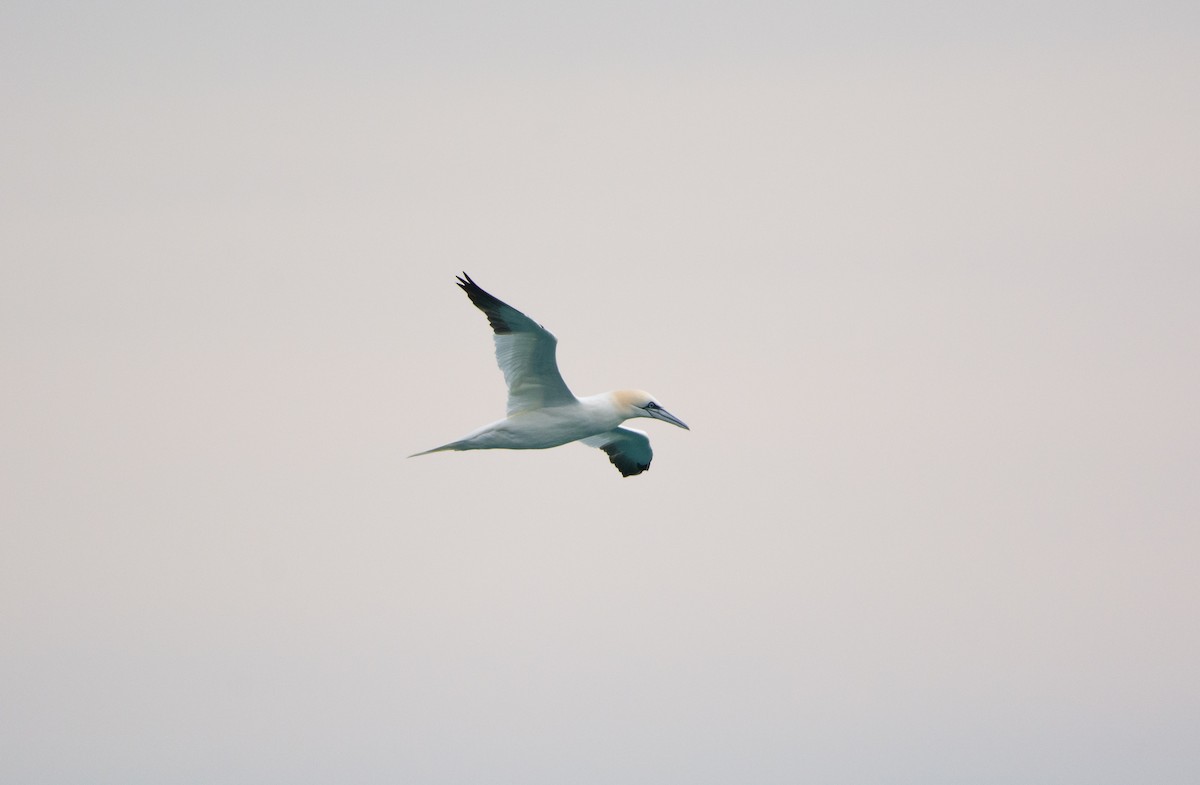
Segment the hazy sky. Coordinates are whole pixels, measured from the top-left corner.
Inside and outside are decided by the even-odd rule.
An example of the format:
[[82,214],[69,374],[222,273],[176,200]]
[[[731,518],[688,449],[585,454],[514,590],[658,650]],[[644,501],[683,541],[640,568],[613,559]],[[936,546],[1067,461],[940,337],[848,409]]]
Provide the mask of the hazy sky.
[[[1192,785],[1200,776],[1200,8],[1194,2],[608,3],[62,3],[6,2],[0,16],[0,652],[0,781],[33,785],[207,783],[1043,783]],[[453,284],[460,269],[558,334],[562,372],[578,395],[629,386],[649,389],[693,431],[647,422],[656,455],[651,472],[623,480],[599,451],[483,452],[404,459],[502,415],[504,395],[485,320]]]

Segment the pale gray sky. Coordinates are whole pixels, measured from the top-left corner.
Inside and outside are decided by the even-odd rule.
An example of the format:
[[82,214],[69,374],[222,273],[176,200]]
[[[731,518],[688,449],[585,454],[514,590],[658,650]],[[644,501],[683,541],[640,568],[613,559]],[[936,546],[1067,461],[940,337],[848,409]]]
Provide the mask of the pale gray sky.
[[[19,783],[946,783],[1193,783],[1200,779],[1200,409],[1200,13],[1194,3],[825,4],[561,3],[91,3],[10,2],[0,12],[0,457],[0,781]],[[647,424],[657,454],[650,473],[623,480],[595,449],[407,456],[501,415],[504,396],[485,321],[453,284],[460,269],[558,334],[563,375],[579,395],[627,385],[650,389],[694,430]]]

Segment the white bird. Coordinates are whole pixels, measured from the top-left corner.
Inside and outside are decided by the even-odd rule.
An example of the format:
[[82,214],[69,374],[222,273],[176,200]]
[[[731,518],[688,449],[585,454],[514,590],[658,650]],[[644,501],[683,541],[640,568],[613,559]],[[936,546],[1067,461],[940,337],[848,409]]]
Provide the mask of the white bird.
[[496,357],[508,387],[507,417],[475,430],[456,441],[408,457],[438,452],[483,449],[546,449],[576,441],[603,450],[623,476],[637,475],[649,468],[653,453],[646,433],[619,425],[626,420],[639,417],[658,419],[689,430],[688,426],[665,409],[648,393],[638,390],[621,390],[580,398],[571,393],[556,367],[556,337],[527,316],[479,288],[465,272],[457,281],[474,305],[486,315],[494,333]]

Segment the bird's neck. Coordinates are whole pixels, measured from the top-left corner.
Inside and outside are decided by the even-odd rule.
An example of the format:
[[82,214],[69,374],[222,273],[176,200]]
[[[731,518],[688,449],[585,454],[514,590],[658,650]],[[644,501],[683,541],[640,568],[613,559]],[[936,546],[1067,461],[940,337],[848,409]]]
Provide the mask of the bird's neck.
[[615,428],[631,417],[628,406],[620,401],[617,395],[611,391],[578,399],[582,407],[588,412],[588,416],[594,420],[598,426],[603,425],[606,430]]

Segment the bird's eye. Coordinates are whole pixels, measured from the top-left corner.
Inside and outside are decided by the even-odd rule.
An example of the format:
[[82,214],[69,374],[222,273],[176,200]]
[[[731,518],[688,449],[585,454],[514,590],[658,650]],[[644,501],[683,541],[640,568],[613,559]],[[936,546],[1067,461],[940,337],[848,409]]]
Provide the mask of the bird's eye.
[[648,402],[645,407],[647,409],[657,409],[661,408],[657,403],[653,402]]

